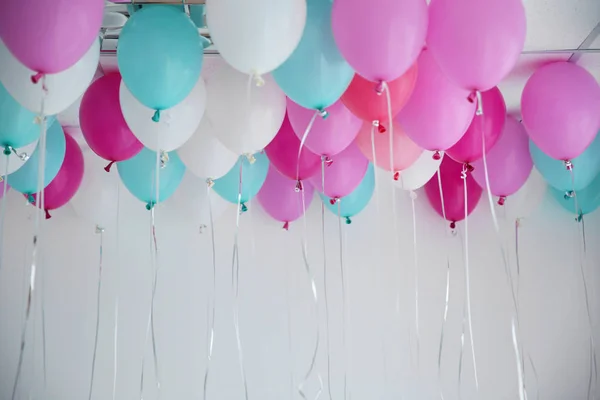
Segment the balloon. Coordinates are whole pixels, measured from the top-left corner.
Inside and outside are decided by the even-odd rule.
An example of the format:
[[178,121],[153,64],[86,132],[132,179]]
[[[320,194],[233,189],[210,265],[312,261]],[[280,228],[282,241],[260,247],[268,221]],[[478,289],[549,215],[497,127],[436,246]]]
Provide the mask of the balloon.
[[376,89],[377,84],[364,78],[357,74],[354,77],[348,88],[341,97],[342,102],[353,114],[366,121],[379,121],[380,124],[387,126],[389,118],[394,118],[407,103],[416,85],[418,73],[418,68],[416,62],[400,77],[387,83],[389,90],[390,97],[391,115],[388,115],[388,106],[386,96],[379,94]]
[[594,139],[600,126],[600,87],[592,75],[583,68],[573,63],[565,62],[557,62],[545,66],[537,70],[527,82],[522,95],[522,110],[523,122],[531,139],[547,155],[558,160],[571,160],[579,156]]
[[353,192],[339,200],[339,204],[335,202],[333,204],[324,194],[318,193],[322,201],[326,208],[336,215],[345,218],[347,224],[352,223],[350,218],[359,213],[366,207],[372,197],[375,186],[375,180],[373,164],[369,164],[368,169],[360,184],[358,186]]
[[182,147],[177,150],[178,154],[188,170],[199,178],[205,178],[216,179],[220,178],[226,174],[231,170],[238,160],[238,156],[225,147],[213,134],[214,130],[213,126],[210,120],[205,116],[191,138]]
[[128,89],[143,105],[157,111],[153,119],[160,120],[160,111],[173,107],[185,99],[197,83],[203,63],[203,46],[197,28],[188,16],[182,11],[170,6],[154,6],[143,8],[132,15],[120,33],[117,53],[119,70]]
[[121,107],[125,120],[133,133],[145,147],[155,151],[172,151],[182,146],[193,134],[200,123],[206,106],[206,92],[204,80],[200,77],[190,94],[182,101],[171,108],[162,111],[160,121],[154,122],[152,118],[154,111],[140,103],[131,93],[123,82],[121,82],[119,96]]
[[40,127],[36,120],[36,115],[32,112],[21,106],[6,90],[4,86],[0,83],[0,147],[6,148],[8,146],[16,148],[30,144],[36,141],[39,137],[40,131]]
[[275,220],[285,223],[284,228],[287,229],[290,222],[294,221],[301,217],[310,206],[314,195],[314,187],[308,183],[303,185],[303,192],[296,190],[296,181],[288,178],[282,175],[271,165],[268,171],[267,177],[257,196],[258,201],[265,211]]
[[577,191],[575,195],[570,192],[561,191],[554,188],[551,188],[550,192],[553,198],[557,200],[562,207],[571,213],[575,213],[579,216],[591,213],[597,209],[600,205],[600,174],[591,183],[591,184],[583,190]]
[[271,163],[281,174],[290,179],[296,180],[304,180],[320,172],[321,166],[321,158],[313,153],[305,147],[302,150],[299,161],[298,154],[300,147],[300,141],[293,130],[288,118],[286,117],[278,133],[273,140],[265,149],[265,151]]
[[287,105],[288,117],[295,133],[301,141],[312,119],[314,118],[314,123],[310,128],[308,136],[306,137],[305,146],[313,153],[330,157],[339,153],[348,147],[355,139],[362,125],[362,121],[351,113],[343,104],[340,100],[326,110],[328,115],[325,118],[321,117],[315,117],[315,111],[301,107],[288,98]]
[[569,171],[562,161],[554,159],[547,155],[532,141],[529,142],[529,149],[535,165],[547,182],[553,187],[560,191],[573,190],[578,191],[588,186],[600,172],[600,157],[597,156],[600,154],[600,134],[598,134],[594,140],[581,155],[572,160],[573,170]]
[[483,135],[485,135],[485,150],[487,154],[494,146],[502,134],[506,118],[506,107],[504,99],[499,89],[495,87],[487,91],[481,93],[483,110],[483,115],[479,116],[475,116],[466,132],[459,141],[446,151],[446,154],[456,161],[463,163],[471,163],[480,159],[483,155]]
[[398,180],[395,181],[396,186],[404,190],[411,191],[417,190],[426,184],[433,176],[437,171],[443,158],[443,153],[439,159],[435,159],[433,156],[434,153],[429,151],[424,151],[414,163],[406,169],[400,172]]
[[[66,149],[66,141],[64,131],[58,122],[54,122],[47,130],[46,137],[45,162],[43,179],[44,177],[43,188],[47,187],[50,182],[56,177],[64,161]],[[40,152],[39,152],[39,143],[35,150],[31,155],[28,161],[19,169],[15,172],[9,175],[9,181],[12,188],[23,194],[30,195],[38,191],[38,176]]]
[[[84,161],[82,152],[76,141],[69,135],[65,135],[65,153],[64,160],[57,175],[44,190],[44,209],[46,212],[46,218],[50,218],[49,211],[57,209],[63,206],[70,201],[80,187],[84,173]],[[37,194],[32,194],[29,199],[32,204],[36,204]]]
[[[407,168],[415,162],[422,153],[422,149],[408,138],[401,127],[398,123],[394,123],[393,130],[393,162],[390,164],[390,148],[389,144],[390,129],[383,133],[377,132],[372,123],[365,122],[358,135],[356,142],[360,150],[367,159],[372,162],[376,161],[376,166],[388,171],[398,172]],[[374,150],[376,160],[372,159]]]
[[332,27],[335,40],[341,52],[356,72],[365,78],[376,82],[393,80],[405,73],[416,60],[425,42],[428,25],[428,8],[425,0],[374,0],[368,3],[360,0],[341,0],[333,2],[332,21]]
[[[473,177],[468,173],[466,177],[467,193],[467,199],[464,195],[464,181],[461,176],[464,166],[448,157],[445,156],[440,166],[440,173],[442,186],[444,207],[446,219],[453,223],[465,219],[465,202],[467,202],[467,215],[471,213],[477,205],[482,195],[482,188],[478,186]],[[425,191],[430,204],[439,215],[444,217],[444,211],[442,208],[442,198],[440,194],[438,177],[436,173],[425,186]]]
[[[259,76],[274,70],[287,60],[298,45],[301,39],[305,25],[307,11],[306,0],[256,0],[251,2],[235,0],[207,0],[206,5],[206,18],[212,40],[227,63],[244,74]],[[257,27],[260,27],[260,34],[257,34]]]
[[445,150],[457,143],[466,131],[474,117],[476,104],[468,100],[470,93],[466,90],[459,88],[443,74],[429,50],[423,50],[418,60],[419,72],[415,88],[408,102],[397,116],[397,120],[403,127],[406,133],[417,145],[426,150],[437,151]]
[[320,0],[307,0],[307,19],[301,41],[292,54],[282,65],[272,73],[275,80],[289,98],[303,107],[313,109],[323,109],[330,106],[340,98],[350,83],[354,72],[339,52],[334,40],[331,28],[331,3]]
[[74,65],[88,50],[93,42],[97,41],[103,18],[104,6],[104,0],[68,1],[30,0],[25,2],[17,1],[4,2],[0,16],[0,36],[5,44],[16,58],[29,69],[46,74],[53,74],[61,72]]
[[10,189],[10,187],[6,182],[5,180],[1,180],[0,178],[0,199],[4,196],[5,192],[7,193]]
[[310,178],[309,181],[318,191],[333,199],[342,198],[353,192],[363,179],[368,168],[369,162],[360,151],[357,145],[353,143],[340,153],[333,157],[331,164],[325,167],[324,175],[324,189],[323,186],[323,177],[319,174]]
[[[503,203],[503,198],[511,195],[517,192],[525,183],[530,175],[533,165],[529,149],[529,141],[523,125],[512,116],[508,116],[501,136],[495,145],[486,155],[488,174],[490,189],[492,194],[501,198],[501,203]],[[480,187],[486,188],[485,166],[484,161],[481,159],[473,163],[473,177]]]
[[47,90],[44,94],[44,85],[42,81],[37,84],[32,83],[31,77],[34,72],[21,64],[11,55],[6,47],[0,41],[0,80],[10,94],[24,107],[37,114],[42,114],[42,98],[44,101],[43,114],[47,116],[57,114],[65,110],[72,104],[85,92],[93,78],[98,66],[100,47],[99,41],[95,40],[85,55],[75,64],[69,68],[59,73],[46,75],[44,79]]
[[117,163],[117,166],[120,178],[129,191],[131,193],[141,201],[147,204],[146,208],[150,210],[157,204],[168,199],[175,191],[181,182],[185,171],[185,167],[175,152],[168,153],[168,160],[160,161],[161,166],[158,169],[158,192],[156,188],[157,153],[144,147],[142,151],[132,158],[128,160]]
[[214,181],[214,191],[223,198],[231,203],[237,204],[240,193],[240,169],[241,171],[241,197],[240,202],[244,209],[244,204],[255,196],[263,185],[267,176],[269,165],[269,161],[266,155],[262,153],[255,153],[253,163],[245,156],[241,156],[238,161],[230,171],[223,177]]
[[427,44],[443,71],[460,86],[466,89],[483,91],[488,90],[500,83],[514,67],[524,47],[526,32],[526,18],[522,0],[436,0],[431,2],[429,9],[430,27],[427,38]]
[[140,152],[143,146],[131,131],[124,118],[121,109],[119,99],[119,88],[121,80],[120,74],[109,74],[98,79],[90,86],[83,97],[80,109],[80,121],[82,133],[87,143],[94,152],[102,158],[111,162],[124,161],[131,158]]
[[207,81],[207,95],[209,99],[206,109],[206,115],[213,123],[215,135],[226,147],[238,155],[247,154],[252,154],[263,149],[274,137],[278,131],[284,119],[286,106],[284,94],[276,84],[271,76],[265,76],[266,85],[259,87],[251,87],[247,76],[226,65],[216,71]]

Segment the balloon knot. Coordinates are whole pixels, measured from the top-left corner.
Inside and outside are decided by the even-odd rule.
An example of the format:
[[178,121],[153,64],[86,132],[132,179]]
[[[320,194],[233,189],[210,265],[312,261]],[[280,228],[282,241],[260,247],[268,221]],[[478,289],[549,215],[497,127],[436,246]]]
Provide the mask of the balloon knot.
[[384,125],[380,124],[379,124],[378,128],[378,132],[381,134],[385,133],[387,130]]
[[162,150],[161,150],[159,154],[160,169],[165,169],[169,160],[169,156],[168,153]]
[[335,205],[335,204],[339,203],[340,199],[339,197],[335,197],[330,199],[330,203],[331,205]]
[[265,81],[263,77],[260,74],[254,73],[253,72],[252,77],[257,87],[262,87],[265,85]]
[[577,222],[581,222],[583,218],[583,213],[580,211],[576,218],[576,220]]
[[433,154],[432,158],[437,161],[441,159],[441,155],[440,151],[435,151]]
[[454,221],[453,220],[450,224],[450,228],[452,229],[456,229],[456,222]]
[[475,103],[477,96],[475,91],[472,91],[467,98],[467,100],[471,103]]
[[283,226],[282,228],[287,231],[289,230],[289,222],[286,221]]
[[207,178],[206,181],[207,186],[210,188],[212,188],[214,185],[214,180],[210,178]]
[[569,160],[565,160],[564,163],[565,167],[568,171],[572,171],[573,169],[573,165],[571,161]]
[[95,233],[98,234],[104,233],[105,229],[99,225],[96,225],[95,229]]
[[564,199],[567,200],[574,197],[574,191],[567,191],[566,193],[565,191]]
[[506,199],[506,197],[504,196],[500,196],[498,200],[497,204],[501,206],[504,206]]
[[43,210],[45,211],[45,219],[47,220],[52,218],[51,214],[50,214],[48,209]]
[[327,119],[327,118],[329,115],[328,111],[327,111],[323,109],[318,109],[317,111],[319,116],[323,119]]
[[395,171],[393,177],[394,181],[398,181],[400,177],[400,173],[399,171]]
[[381,81],[376,85],[375,90],[377,94],[377,95],[381,96],[382,95],[384,90],[384,86],[383,81]]
[[3,151],[3,154],[7,156],[11,155],[12,151],[10,146],[6,146]]
[[410,193],[410,197],[412,200],[416,200],[418,197],[417,193],[413,190],[411,190]]
[[254,164],[256,161],[255,155],[247,153],[249,154],[245,154],[245,156],[250,164]]
[[324,156],[324,161],[325,165],[329,167],[333,163],[333,159],[332,159],[328,156]]
[[151,201],[146,204],[146,209],[149,211],[153,209],[155,205],[155,202]]
[[248,210],[248,209],[245,203],[241,203],[241,213],[247,212]]
[[116,161],[111,161],[105,168],[104,166],[104,170],[107,172],[110,172],[111,170],[111,168],[115,162]]
[[45,74],[41,72],[39,72],[31,76],[31,82],[34,84],[38,84],[40,80],[44,77]]
[[474,167],[469,163],[466,163],[466,168],[469,173],[473,172],[474,171]]
[[152,118],[153,121],[157,123],[160,121],[161,113],[161,111],[160,110],[156,110]]
[[348,224],[348,225],[352,223],[351,219],[349,218],[351,217],[346,216],[345,219],[345,223]]
[[34,196],[32,195],[34,194],[28,194],[27,197],[28,202],[31,204],[35,204],[36,201]]
[[303,191],[303,185],[301,180],[298,180],[296,184],[295,189],[296,192],[300,192]]

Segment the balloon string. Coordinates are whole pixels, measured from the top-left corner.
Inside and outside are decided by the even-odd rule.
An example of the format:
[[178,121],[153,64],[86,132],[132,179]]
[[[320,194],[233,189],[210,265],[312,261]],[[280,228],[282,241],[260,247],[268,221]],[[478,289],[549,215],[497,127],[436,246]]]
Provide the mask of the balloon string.
[[[461,345],[459,358],[458,375],[458,396],[459,400],[462,399],[461,391],[462,385],[462,365],[464,353],[465,341],[465,336],[467,317],[467,301],[463,301],[463,308],[461,328],[461,338],[460,336]],[[465,256],[465,252],[463,236],[459,235],[461,241],[461,245],[463,260],[464,262]]]
[[286,279],[285,285],[286,291],[285,296],[287,316],[286,321],[287,325],[288,347],[289,366],[290,400],[293,400],[294,396],[294,389],[295,385],[294,378],[294,368],[295,362],[293,350],[292,322],[292,310],[290,297],[290,293],[292,289],[292,285],[290,284],[291,278],[291,272],[289,266],[286,269],[285,281]]
[[92,361],[90,382],[88,399],[92,399],[93,388],[95,373],[95,369],[97,353],[98,342],[99,334],[100,312],[100,303],[102,282],[103,260],[103,235],[104,229],[96,225],[96,234],[100,234],[99,253],[98,278],[97,292],[96,313],[95,335]]
[[210,323],[207,323],[207,329],[209,329],[209,333],[207,336],[207,366],[205,371],[203,387],[203,399],[206,400],[207,386],[212,360],[215,332],[216,297],[216,250],[214,226],[214,217],[212,207],[211,194],[212,192],[211,183],[207,183],[207,194],[209,214],[209,218],[211,233],[211,241],[213,276],[213,284],[210,302],[212,310],[210,316],[207,312],[207,318],[210,318]]
[[347,300],[346,289],[345,267],[343,235],[341,212],[341,199],[338,203],[338,221],[339,243],[340,267],[342,294],[342,346],[344,353],[344,363],[343,361],[344,369],[344,399],[347,400],[347,350],[346,331],[347,327],[346,322],[346,315],[348,311],[346,304]]
[[[376,200],[377,214],[378,224],[382,223],[381,222],[381,216],[380,197],[379,186],[378,182],[377,161],[375,146],[375,134],[376,126],[374,121],[371,128],[371,145],[373,161],[374,169],[374,178],[375,184]],[[380,242],[378,239],[378,243]],[[379,235],[379,229],[378,232]]]
[[3,188],[1,209],[0,212],[0,270],[2,270],[2,257],[4,253],[3,249],[4,237],[4,226],[6,215],[6,196],[8,189],[8,176],[10,156],[9,154],[4,154],[6,155],[5,162],[5,170],[3,176],[0,176],[0,182],[4,182]]
[[[117,286],[114,309],[115,309],[113,336],[114,347],[113,354],[113,377],[112,400],[116,400],[116,388],[118,372],[118,338],[119,316],[119,285],[120,281],[119,276],[119,265],[117,262]],[[120,216],[120,182],[116,182],[117,190],[117,194],[116,233],[116,248],[117,260],[119,260],[120,252],[119,244],[120,242],[120,232],[119,228]]]
[[[156,231],[156,207],[151,208],[151,219],[152,239],[154,251],[153,258],[153,268],[154,272],[151,305],[151,326],[152,344],[153,358],[157,388],[158,392],[158,397],[160,400],[161,394],[161,382],[156,345],[155,322],[155,303],[159,268],[158,251]],[[155,199],[157,205],[160,201],[160,169],[164,167],[168,159],[163,151],[157,151],[156,154],[155,181]],[[157,136],[157,145],[159,141],[158,134]]]
[[417,236],[417,232],[416,211],[415,203],[417,196],[416,192],[412,191],[410,193],[412,208],[413,232],[413,252],[414,256],[415,290],[415,324],[416,334],[417,356],[417,370],[420,371],[420,340],[419,317],[419,279],[418,256]]
[[[302,151],[304,147],[309,134],[310,133],[315,122],[317,117],[319,116],[324,119],[328,116],[327,112],[323,110],[315,110],[301,138],[300,144],[297,157],[296,174],[296,179],[300,182],[300,164]],[[302,186],[298,185],[299,190]]]

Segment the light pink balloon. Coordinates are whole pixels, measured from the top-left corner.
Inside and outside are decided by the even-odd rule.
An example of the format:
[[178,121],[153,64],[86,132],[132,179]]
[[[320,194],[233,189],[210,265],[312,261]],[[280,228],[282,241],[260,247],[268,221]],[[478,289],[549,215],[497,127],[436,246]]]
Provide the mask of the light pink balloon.
[[[304,211],[310,207],[314,194],[314,187],[306,181],[303,185],[304,193],[296,191],[296,181],[289,179],[278,172],[271,163],[265,182],[257,195],[257,199],[263,208],[272,218],[285,223],[284,228],[287,229],[289,222],[295,221],[303,215]],[[304,205],[302,197],[304,194]]]
[[490,89],[500,83],[514,67],[524,46],[526,33],[526,20],[525,11],[521,0],[436,0],[431,2],[429,9],[430,24],[427,40],[428,47],[436,58],[441,68],[452,80],[465,89],[482,91]]
[[553,158],[560,160],[571,160],[581,154],[595,138],[597,133],[600,129],[600,87],[592,75],[583,68],[572,63],[566,62],[557,62],[545,66],[536,71],[527,82],[522,95],[522,110],[523,122],[532,141],[546,154]]
[[396,119],[403,127],[407,135],[421,148],[432,151],[443,151],[457,143],[466,131],[474,117],[476,106],[475,102],[469,100],[470,92],[459,87],[448,78],[443,73],[429,50],[425,49],[421,54],[418,61],[419,73],[414,91],[406,106],[401,110]]
[[425,42],[428,20],[428,12],[425,0],[371,0],[367,2],[360,0],[334,0],[332,14],[332,28],[335,41],[343,56],[358,74],[369,80],[377,82],[394,80],[404,74],[416,60]]
[[373,155],[373,141],[375,150],[376,166],[388,171],[392,168],[394,172],[402,171],[412,165],[419,157],[423,150],[410,139],[404,132],[399,124],[395,122],[393,128],[393,162],[391,167],[390,160],[389,140],[390,128],[383,133],[379,133],[376,128],[371,135],[373,124],[365,122],[357,137],[356,143],[363,154],[369,161],[374,162]]
[[[339,153],[349,146],[355,139],[362,124],[362,120],[352,114],[339,99],[336,103],[326,109],[328,114],[326,118],[317,116],[305,142],[305,146],[314,153],[318,155],[324,155],[330,157]],[[287,111],[290,122],[297,137],[301,140],[308,126],[316,111],[304,108],[287,98]]]
[[[495,145],[486,155],[489,181],[491,193],[502,198],[509,196],[515,193],[524,185],[528,178],[533,167],[533,162],[529,150],[529,140],[526,132],[524,126],[513,117],[507,116],[503,131],[498,141]],[[473,162],[474,171],[472,173],[476,182],[485,190],[486,186],[485,171],[483,159]]]
[[330,165],[325,167],[325,183],[323,191],[322,179],[322,175],[318,174],[310,178],[309,180],[317,190],[331,198],[341,198],[351,193],[361,182],[367,170],[369,163],[367,159],[360,151],[356,143],[353,143],[343,151],[332,158]]

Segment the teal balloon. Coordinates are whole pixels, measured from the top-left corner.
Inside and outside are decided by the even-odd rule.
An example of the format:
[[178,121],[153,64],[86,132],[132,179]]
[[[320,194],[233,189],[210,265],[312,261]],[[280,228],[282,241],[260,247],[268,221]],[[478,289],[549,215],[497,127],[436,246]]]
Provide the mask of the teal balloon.
[[39,138],[40,132],[40,125],[35,123],[36,119],[36,114],[23,107],[12,97],[0,82],[0,147],[5,148],[8,146],[16,148],[22,147],[32,143]]
[[206,26],[204,18],[205,14],[205,5],[190,5],[189,8],[190,13],[190,17],[195,24],[198,28],[205,28]]
[[372,163],[369,163],[368,169],[359,186],[350,194],[340,199],[339,204],[335,203],[331,205],[330,198],[323,194],[319,193],[320,198],[327,209],[336,215],[345,218],[347,223],[351,222],[350,218],[358,214],[367,206],[371,199],[375,188],[375,180],[374,167]]
[[234,166],[226,175],[214,181],[213,190],[219,194],[224,199],[237,205],[238,201],[240,176],[240,165],[242,173],[241,203],[246,203],[258,193],[263,185],[266,179],[269,167],[269,160],[263,152],[254,154],[255,161],[251,163],[246,156],[240,156],[237,163]]
[[[123,80],[130,92],[143,104],[158,111],[170,108],[181,102],[192,90],[199,78],[203,62],[203,45],[197,28],[190,18],[176,6],[152,6],[142,8],[131,16],[120,34],[117,55],[119,69]],[[157,119],[161,114],[157,113]]]
[[306,24],[301,41],[291,56],[277,69],[272,74],[277,83],[289,98],[301,106],[311,109],[324,109],[337,101],[349,86],[354,74],[353,70],[343,57],[337,47],[332,32],[331,21],[332,3],[321,0],[307,0],[307,17]]
[[575,204],[577,203],[577,215],[583,215],[588,214],[596,210],[600,205],[600,174],[587,187],[579,191],[575,191],[576,199],[572,191],[560,191],[551,187],[550,194],[557,200],[561,206],[571,213],[576,213],[576,208]]
[[[44,174],[44,189],[55,178],[59,171],[64,160],[66,149],[66,143],[65,134],[61,126],[58,122],[54,122],[48,127],[46,135],[46,144]],[[13,173],[8,176],[9,185],[14,189],[24,194],[31,195],[38,191],[38,183],[40,155],[39,147],[39,143],[27,162],[23,166]]]
[[574,190],[579,191],[587,187],[600,172],[600,134],[598,134],[594,140],[581,155],[571,161],[573,166],[572,172],[567,170],[563,161],[554,159],[544,153],[531,141],[529,144],[531,156],[536,167],[544,178],[551,186],[560,191]]
[[148,209],[172,196],[181,183],[186,169],[176,152],[172,152],[168,153],[168,160],[165,161],[164,166],[158,168],[159,173],[158,177],[159,182],[158,199],[157,196],[156,185],[157,153],[147,148],[143,148],[142,151],[132,158],[128,160],[117,163],[117,168],[121,180],[129,191],[131,193],[142,202],[146,203]]

